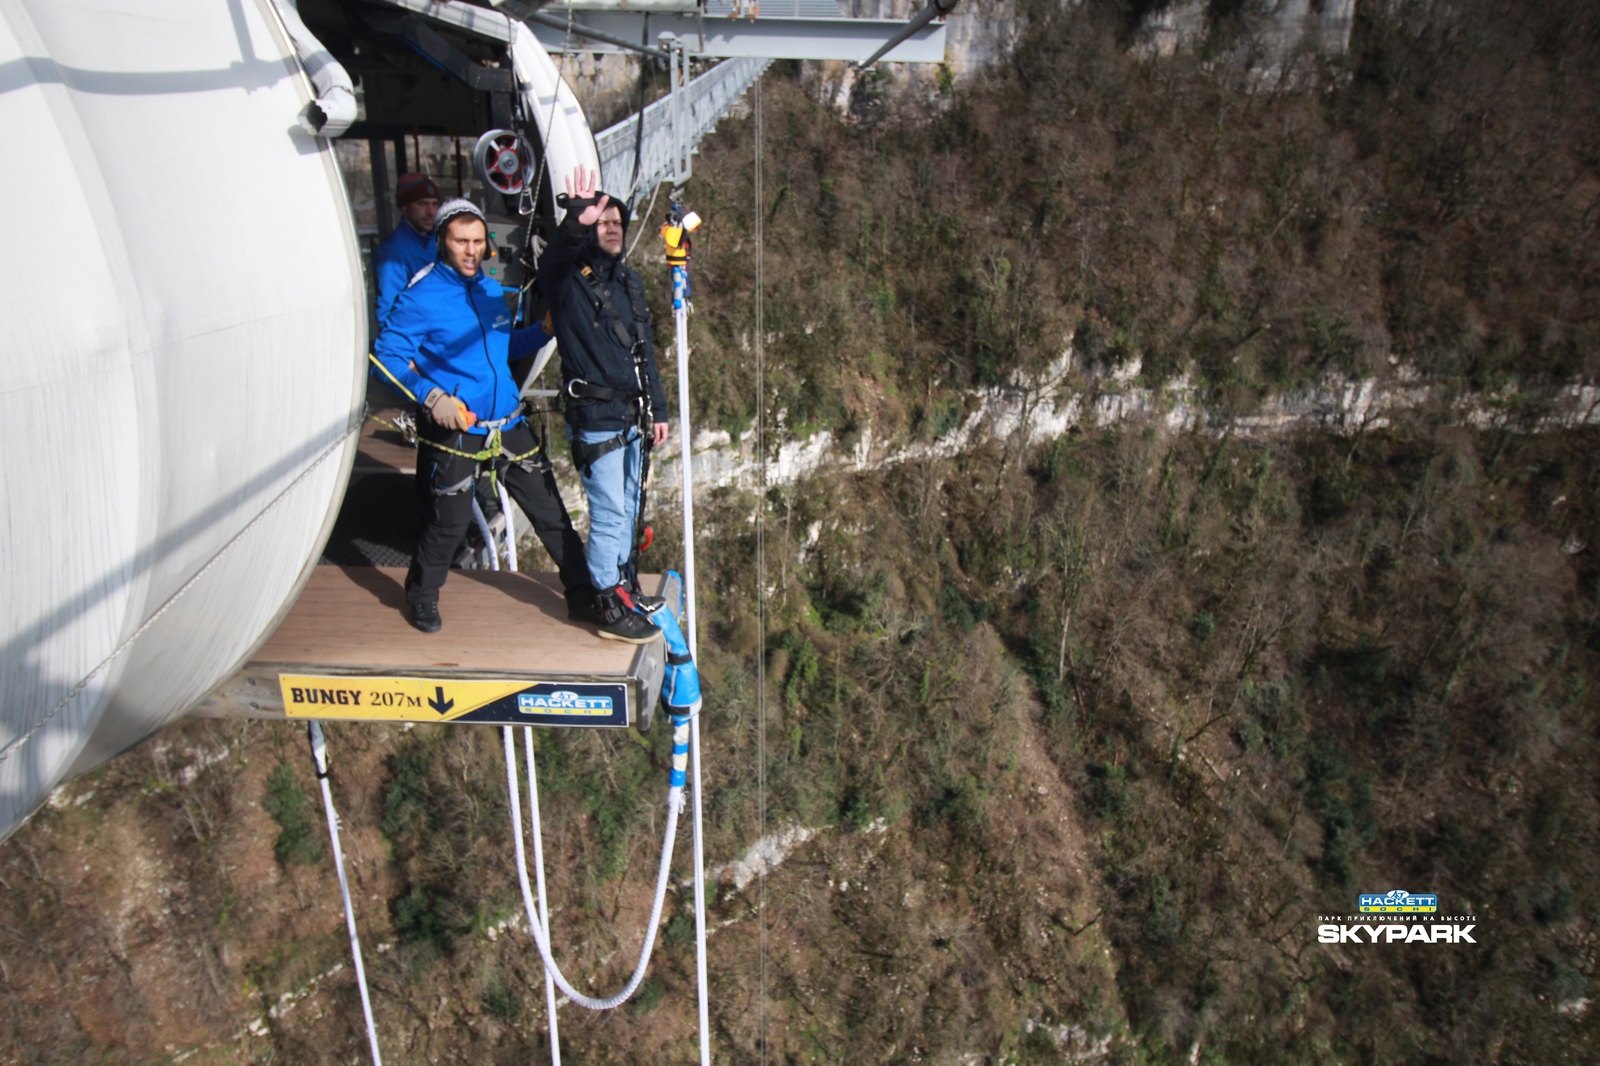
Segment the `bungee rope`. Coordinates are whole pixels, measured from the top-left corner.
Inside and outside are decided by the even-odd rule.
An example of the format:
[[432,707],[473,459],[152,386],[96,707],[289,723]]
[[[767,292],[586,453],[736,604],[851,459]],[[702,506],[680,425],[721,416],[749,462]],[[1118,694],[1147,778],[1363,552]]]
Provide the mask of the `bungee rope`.
[[307,731],[315,772],[320,784],[330,835],[338,880],[343,901],[347,930],[350,941],[370,1049],[374,1066],[382,1066],[379,1047],[360,943],[354,916],[351,896],[340,842],[338,817],[331,794],[325,736],[319,721],[313,720],[308,724]]
[[537,903],[529,883],[512,726],[502,727],[518,877],[527,917],[548,978],[577,1005],[596,1011],[613,1009],[629,999],[643,981],[657,939],[677,832],[678,818],[685,804],[683,794],[688,777],[692,727],[696,724],[702,704],[698,675],[686,640],[672,612],[663,605],[645,613],[662,630],[668,652],[661,693],[673,727],[673,745],[667,802],[668,814],[650,917],[634,971],[622,989],[609,997],[592,997],[578,991],[564,975],[552,955],[543,887],[542,837],[538,821],[537,791],[531,735],[527,743],[527,753],[533,834],[540,889]]
[[498,553],[491,528],[475,492],[472,492],[470,501],[472,516],[485,545],[490,550],[490,568],[496,572],[500,570]]
[[[525,761],[528,773],[530,819],[533,829],[533,844],[540,927],[549,943],[549,909],[545,881],[541,823],[532,726],[524,726]],[[554,981],[547,970],[544,977],[551,1058],[551,1066],[560,1066],[561,1061],[557,1020],[557,1006]]]
[[[548,977],[576,1004],[597,1011],[612,1009],[627,1001],[642,983],[655,944],[665,897],[679,814],[683,806],[683,785],[670,786],[667,802],[668,814],[655,892],[644,941],[633,973],[623,988],[616,994],[603,998],[587,996],[576,989],[564,975],[552,956],[540,909],[536,904],[529,881],[524,843],[515,751],[511,736],[512,727],[504,726],[503,733],[512,819],[516,839],[515,850],[519,883],[531,929]],[[676,738],[681,731],[685,738],[683,749],[686,754],[688,721],[674,718],[675,763],[678,759]]]

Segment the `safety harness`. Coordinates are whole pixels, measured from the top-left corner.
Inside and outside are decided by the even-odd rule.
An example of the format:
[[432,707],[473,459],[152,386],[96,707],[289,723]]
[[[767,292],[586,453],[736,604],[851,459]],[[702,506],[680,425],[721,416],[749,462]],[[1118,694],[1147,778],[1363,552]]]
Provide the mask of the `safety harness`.
[[[599,402],[621,402],[635,404],[636,422],[641,448],[638,503],[627,574],[630,584],[636,574],[638,553],[649,542],[644,527],[647,485],[653,441],[654,412],[646,377],[644,332],[648,327],[650,315],[638,274],[624,267],[623,277],[631,314],[625,316],[619,313],[609,286],[602,281],[588,265],[582,265],[579,272],[598,308],[598,318],[606,319],[614,337],[629,352],[635,379],[633,390],[618,389],[575,378],[567,382],[563,391],[569,401],[576,404]],[[596,443],[584,443],[575,434],[570,442],[575,467],[586,477],[592,476],[594,462],[628,445],[627,433],[625,429],[612,437]]]
[[[501,432],[506,425],[524,415],[520,410],[516,413],[501,419],[475,422],[474,432],[481,429],[488,433],[483,448],[475,452],[460,450],[419,436],[413,423],[405,419],[397,422],[369,413],[367,417],[398,432],[413,446],[426,447],[451,455],[468,459],[478,463],[489,463],[490,484],[498,491],[498,466],[491,461],[503,457],[508,464],[524,462],[542,454],[546,448],[540,434],[535,432],[536,446],[524,454],[508,453],[504,447]],[[406,396],[421,406],[417,397],[403,384],[373,355],[369,353],[369,360]]]

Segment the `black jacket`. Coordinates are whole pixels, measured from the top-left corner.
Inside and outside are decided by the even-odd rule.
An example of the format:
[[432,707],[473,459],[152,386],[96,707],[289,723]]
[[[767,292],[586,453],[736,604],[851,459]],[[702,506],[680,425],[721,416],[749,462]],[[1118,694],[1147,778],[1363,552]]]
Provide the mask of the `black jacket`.
[[633,404],[623,401],[574,401],[566,389],[574,379],[631,394],[638,390],[632,355],[615,334],[608,314],[580,269],[587,265],[598,282],[609,290],[613,308],[643,346],[645,389],[652,401],[654,422],[667,421],[666,400],[655,364],[649,313],[638,274],[599,248],[592,226],[582,227],[570,216],[543,251],[538,266],[538,284],[552,314],[561,362],[562,389],[567,422],[577,430],[623,430],[637,421]]

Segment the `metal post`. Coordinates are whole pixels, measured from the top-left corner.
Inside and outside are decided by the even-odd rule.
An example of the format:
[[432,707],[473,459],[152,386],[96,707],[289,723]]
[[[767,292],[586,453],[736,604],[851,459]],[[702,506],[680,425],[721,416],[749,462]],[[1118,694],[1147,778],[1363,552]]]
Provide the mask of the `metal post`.
[[[688,316],[689,280],[686,265],[674,264],[672,268],[672,294],[676,336],[682,506],[684,547],[685,633],[692,657],[697,655],[694,543],[694,515],[687,324]],[[711,1066],[706,946],[703,826],[703,778],[700,751],[699,715],[690,720],[690,747],[694,837],[694,893],[696,928],[696,956],[701,1066]]]
[[384,141],[378,138],[372,138],[368,140],[371,175],[379,240],[386,239],[394,229],[393,207],[388,179],[386,150]]
[[668,108],[670,128],[667,141],[671,155],[671,183],[680,186],[692,176],[690,114],[688,89],[688,56],[685,42],[670,33],[662,33],[658,39],[668,56],[669,89]]

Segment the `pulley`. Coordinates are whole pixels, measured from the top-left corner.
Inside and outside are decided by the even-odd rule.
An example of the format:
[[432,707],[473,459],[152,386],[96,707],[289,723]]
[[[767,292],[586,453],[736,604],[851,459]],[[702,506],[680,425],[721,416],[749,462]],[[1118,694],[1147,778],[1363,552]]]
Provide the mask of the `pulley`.
[[471,155],[478,178],[491,188],[503,194],[514,195],[523,191],[532,178],[536,161],[532,148],[525,138],[510,130],[498,129],[486,132],[478,140]]

